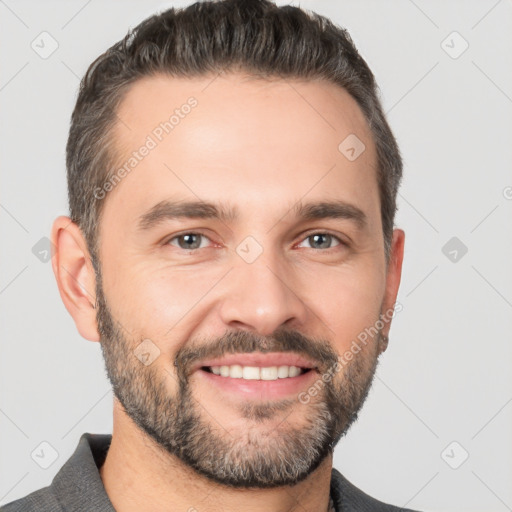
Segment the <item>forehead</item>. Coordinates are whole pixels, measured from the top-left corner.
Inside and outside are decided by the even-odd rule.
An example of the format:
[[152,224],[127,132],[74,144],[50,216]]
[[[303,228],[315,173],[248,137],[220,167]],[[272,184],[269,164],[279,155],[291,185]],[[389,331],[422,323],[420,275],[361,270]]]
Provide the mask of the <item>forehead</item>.
[[[280,147],[285,147],[301,137],[309,138],[308,149],[316,143],[331,143],[331,149],[338,150],[339,138],[351,129],[371,145],[371,134],[360,107],[346,90],[327,80],[266,79],[234,73],[224,75],[214,75],[191,78],[183,78],[158,75],[143,78],[133,83],[125,94],[118,111],[118,122],[115,128],[116,141],[129,149],[139,141],[142,133],[151,134],[156,130],[155,138],[159,138],[158,124],[171,120],[173,139],[180,139],[180,131],[184,136],[187,129],[195,129],[195,139],[206,145],[205,149],[216,147],[221,139],[224,146],[231,141],[238,143],[243,140],[246,148],[271,142],[279,143]],[[168,141],[170,132],[164,130],[163,137]],[[295,146],[295,153],[300,153],[302,148]],[[223,136],[228,134],[232,136],[227,141]],[[178,124],[186,125],[178,130]],[[185,142],[185,135],[179,142]],[[187,104],[195,104],[191,109]],[[181,123],[186,117],[187,123]]]
[[[130,87],[117,110],[118,121],[113,130],[117,161],[115,172],[123,168],[122,177],[108,194],[105,210],[123,211],[123,218],[132,223],[148,208],[170,197],[177,198],[223,201],[239,205],[240,209],[259,206],[269,212],[268,206],[272,205],[274,215],[279,214],[278,207],[287,208],[301,198],[314,199],[314,195],[335,197],[357,203],[378,214],[378,204],[376,173],[376,154],[371,132],[358,104],[343,88],[325,80],[304,81],[276,79],[271,80],[253,79],[241,74],[233,73],[226,75],[191,78],[180,78],[158,75],[139,80]],[[353,147],[358,152],[365,149],[355,160],[345,150]]]

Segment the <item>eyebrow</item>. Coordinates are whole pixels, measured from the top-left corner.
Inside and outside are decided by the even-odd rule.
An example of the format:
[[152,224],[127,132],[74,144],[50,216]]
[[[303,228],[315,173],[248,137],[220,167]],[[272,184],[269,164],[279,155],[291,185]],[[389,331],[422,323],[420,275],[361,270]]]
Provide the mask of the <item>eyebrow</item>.
[[[148,230],[167,220],[184,219],[216,219],[226,223],[239,219],[239,211],[233,207],[229,207],[199,200],[195,201],[177,201],[163,200],[155,205],[138,218],[138,230]],[[339,200],[313,202],[304,204],[300,201],[293,206],[289,211],[297,218],[304,220],[343,219],[353,221],[359,229],[364,229],[367,224],[367,216],[361,209],[349,203]]]
[[152,228],[166,220],[171,220],[183,218],[217,219],[226,222],[232,221],[238,219],[238,213],[235,209],[218,206],[212,203],[199,200],[197,201],[175,201],[163,200],[155,205],[139,218],[138,226],[139,230],[147,230]]
[[339,219],[344,219],[352,221],[356,224],[358,228],[363,229],[367,226],[367,216],[361,209],[347,202],[339,200],[333,200],[331,201],[323,201],[304,204],[301,202],[297,203],[293,209],[295,216],[306,220]]

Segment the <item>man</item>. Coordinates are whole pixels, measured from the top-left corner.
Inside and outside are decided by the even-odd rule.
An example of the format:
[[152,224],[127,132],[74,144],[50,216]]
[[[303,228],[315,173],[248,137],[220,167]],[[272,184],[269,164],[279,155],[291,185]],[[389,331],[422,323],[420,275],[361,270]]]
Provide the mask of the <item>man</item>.
[[353,424],[370,388],[380,355],[386,349],[401,273],[405,233],[393,228],[402,164],[397,144],[381,110],[372,73],[355,48],[347,32],[321,17],[290,6],[279,8],[268,0],[201,2],[182,10],[171,9],[146,20],[92,64],[81,83],[67,145],[67,159],[70,217],[56,218],[51,235],[56,249],[52,261],[61,297],[83,338],[100,343],[115,397],[113,435],[83,434],[77,449],[49,486],[4,507],[4,511],[280,511],[389,511],[398,509],[367,496],[332,467],[334,446]]

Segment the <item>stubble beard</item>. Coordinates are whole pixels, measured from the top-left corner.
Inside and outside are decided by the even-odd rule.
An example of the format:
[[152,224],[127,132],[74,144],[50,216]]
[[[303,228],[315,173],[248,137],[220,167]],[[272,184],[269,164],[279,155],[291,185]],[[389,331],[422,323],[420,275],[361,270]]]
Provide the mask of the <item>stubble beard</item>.
[[[106,371],[115,395],[128,415],[142,432],[155,442],[158,448],[179,459],[191,468],[214,482],[236,488],[268,488],[298,484],[317,468],[355,421],[371,387],[378,362],[377,343],[368,346],[343,365],[338,375],[326,382],[319,373],[317,383],[322,380],[318,394],[305,405],[295,397],[278,401],[256,402],[246,401],[239,408],[239,415],[247,420],[247,427],[238,432],[207,414],[208,406],[193,396],[189,378],[189,366],[202,351],[189,351],[186,346],[175,355],[176,375],[156,362],[146,367],[137,359],[133,351],[141,340],[130,340],[125,337],[122,327],[113,319],[102,290],[101,277],[98,273],[96,291],[97,319]],[[285,351],[302,346],[305,353],[323,361],[326,368],[332,369],[339,359],[328,343],[313,342],[296,332],[289,331],[283,336],[264,339],[265,351]],[[248,352],[262,346],[260,337],[242,330],[207,346],[238,347],[238,351]],[[293,411],[299,411],[302,418],[298,426],[286,420]],[[171,380],[177,381],[177,391],[171,395],[165,383]],[[276,416],[280,420],[276,426]]]

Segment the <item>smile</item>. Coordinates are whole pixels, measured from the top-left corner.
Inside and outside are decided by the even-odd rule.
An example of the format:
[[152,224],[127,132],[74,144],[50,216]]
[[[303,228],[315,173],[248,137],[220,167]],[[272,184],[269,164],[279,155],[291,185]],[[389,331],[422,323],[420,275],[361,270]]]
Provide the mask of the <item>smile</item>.
[[236,365],[211,366],[202,367],[203,370],[208,371],[218,376],[250,380],[275,380],[296,377],[310,370],[309,368],[302,368],[295,366],[290,366],[286,365],[265,367],[249,366]]

